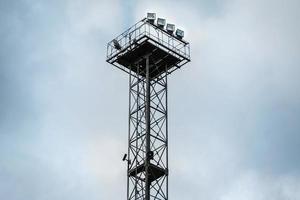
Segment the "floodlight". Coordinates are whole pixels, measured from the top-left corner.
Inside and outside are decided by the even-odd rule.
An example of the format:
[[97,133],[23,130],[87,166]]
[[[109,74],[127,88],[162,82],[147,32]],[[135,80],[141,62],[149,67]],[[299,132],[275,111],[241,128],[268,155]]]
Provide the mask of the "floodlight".
[[118,41],[115,39],[113,41],[114,46],[117,50],[121,50],[122,48]]
[[166,20],[162,18],[158,18],[157,20],[157,24],[160,28],[164,28],[165,24],[166,24]]
[[176,32],[176,36],[180,39],[182,39],[184,36],[184,31],[179,29],[177,29]]
[[148,154],[149,160],[152,160],[154,156],[154,152],[152,151],[150,151],[146,154]]
[[153,23],[154,23],[154,22],[156,18],[156,14],[154,13],[147,13],[147,18],[148,22]]
[[168,23],[166,27],[167,32],[168,32],[172,34],[175,30],[175,25],[174,24],[170,24]]
[[122,157],[122,161],[125,161],[127,156],[127,154],[124,154],[123,159]]

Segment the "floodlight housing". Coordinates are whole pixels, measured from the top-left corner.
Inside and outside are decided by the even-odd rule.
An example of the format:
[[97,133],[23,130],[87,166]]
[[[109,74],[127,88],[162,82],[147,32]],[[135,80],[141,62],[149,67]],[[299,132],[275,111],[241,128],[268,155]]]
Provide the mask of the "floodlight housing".
[[119,42],[115,39],[113,41],[114,46],[117,50],[121,50],[122,48]]
[[176,38],[177,36],[180,40],[181,39],[184,37],[184,31],[180,29],[177,29],[176,32]]
[[158,28],[159,27],[163,29],[166,23],[166,19],[162,18],[158,18],[157,21]]
[[153,24],[156,18],[156,13],[147,13],[147,21]]
[[149,159],[151,159],[151,161],[154,157],[154,152],[153,151],[149,151],[148,154]]
[[175,25],[174,24],[170,24],[168,23],[166,27],[167,32],[168,32],[172,34],[175,30]]

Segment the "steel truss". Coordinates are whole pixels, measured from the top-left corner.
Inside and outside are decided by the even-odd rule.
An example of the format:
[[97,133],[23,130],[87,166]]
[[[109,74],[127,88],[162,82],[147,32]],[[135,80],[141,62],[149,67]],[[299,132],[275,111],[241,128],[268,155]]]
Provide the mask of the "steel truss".
[[168,200],[168,137],[167,92],[167,76],[190,61],[190,47],[189,43],[153,23],[150,22],[145,18],[134,25],[115,38],[107,44],[107,54],[106,61],[111,64],[129,74],[129,113],[128,154],[123,156],[123,160],[127,160],[128,165],[127,176],[127,200]]
[[[129,85],[129,123],[128,146],[128,167],[127,190],[127,200],[168,200],[168,131],[167,98],[167,78],[168,74],[167,67],[165,72],[161,73],[158,77],[151,79],[149,75],[149,68],[155,67],[155,65],[148,56],[135,65],[136,72],[130,72]],[[143,66],[141,62],[147,62]]]

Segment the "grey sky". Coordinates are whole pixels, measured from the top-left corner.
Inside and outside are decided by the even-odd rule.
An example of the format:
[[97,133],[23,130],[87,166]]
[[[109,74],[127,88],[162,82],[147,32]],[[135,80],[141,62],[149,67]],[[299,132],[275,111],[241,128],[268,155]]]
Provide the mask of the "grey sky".
[[19,200],[39,200],[124,199],[126,186],[125,165],[120,160],[127,147],[128,77],[105,62],[106,43],[136,21],[144,17],[147,11],[153,11],[186,31],[186,39],[191,42],[192,62],[169,78],[170,172],[170,199],[248,200],[300,200],[300,122],[300,56],[299,1],[288,0],[242,1],[235,0],[217,1],[163,1],[79,0],[49,1],[27,0],[16,1],[2,0],[0,4],[0,140],[0,199]]

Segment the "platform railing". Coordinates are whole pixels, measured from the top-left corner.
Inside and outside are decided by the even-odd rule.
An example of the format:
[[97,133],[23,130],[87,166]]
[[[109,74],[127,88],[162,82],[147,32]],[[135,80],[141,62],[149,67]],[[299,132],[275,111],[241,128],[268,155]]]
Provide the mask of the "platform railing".
[[179,39],[164,30],[159,28],[155,25],[150,23],[145,19],[143,19],[125,31],[114,39],[120,44],[121,50],[116,49],[114,46],[113,40],[108,43],[107,50],[107,58],[108,60],[116,55],[121,52],[126,52],[126,50],[131,44],[145,36],[146,36],[157,42],[159,44],[161,44],[168,49],[176,53],[186,59],[190,59],[190,52],[189,43]]

